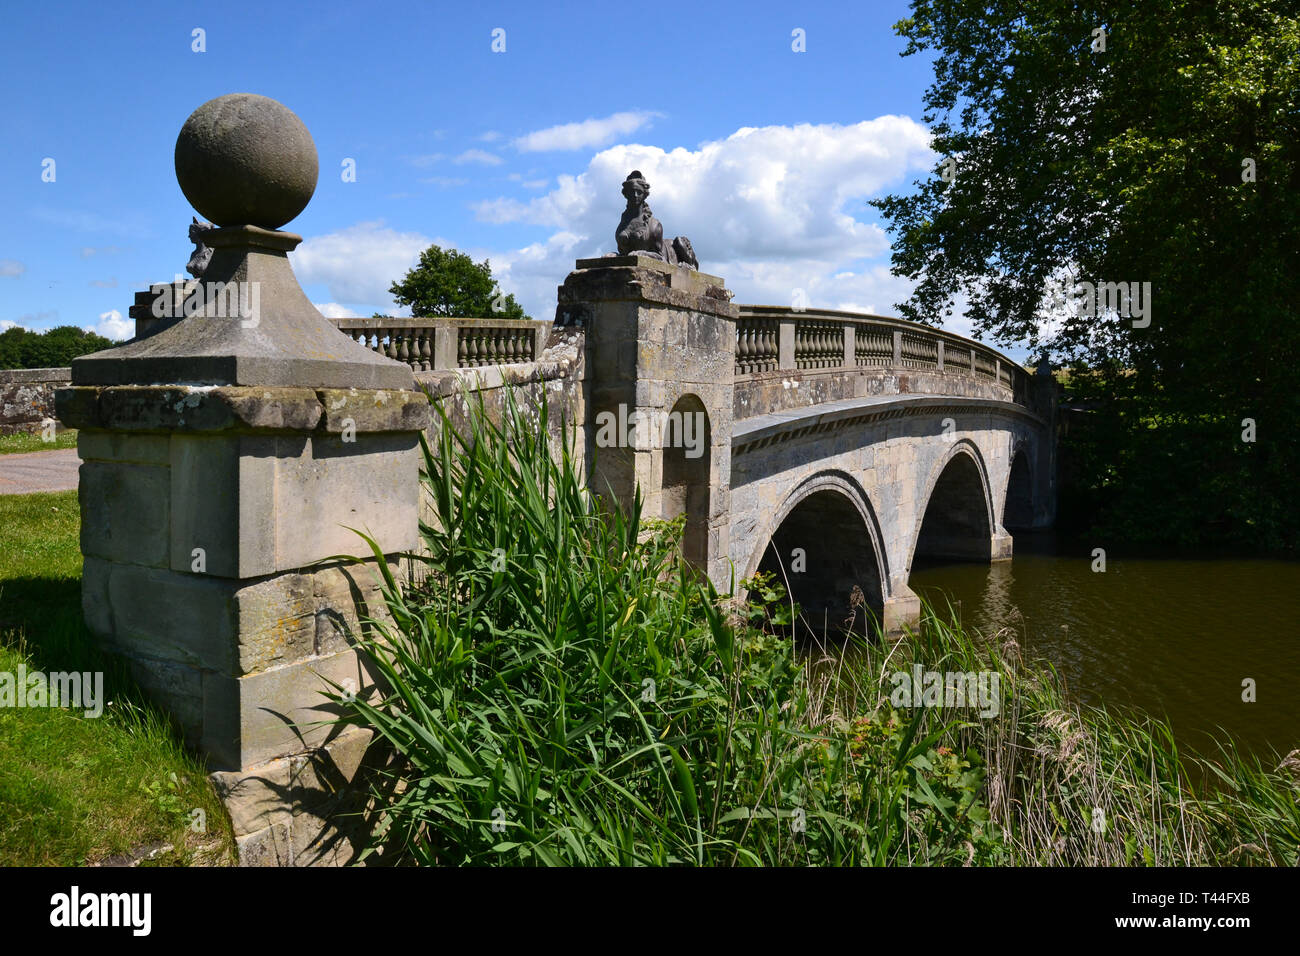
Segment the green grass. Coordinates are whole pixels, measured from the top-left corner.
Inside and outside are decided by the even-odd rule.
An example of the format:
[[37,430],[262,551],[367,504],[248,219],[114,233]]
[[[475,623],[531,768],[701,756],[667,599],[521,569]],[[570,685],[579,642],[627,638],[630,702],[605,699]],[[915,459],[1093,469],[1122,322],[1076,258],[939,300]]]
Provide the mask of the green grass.
[[[420,864],[525,865],[1293,865],[1300,847],[1297,765],[1261,766],[1227,748],[1212,761],[1180,752],[1166,723],[1072,703],[1049,666],[1024,661],[1012,636],[970,634],[928,607],[919,627],[896,642],[863,639],[804,658],[774,632],[793,612],[772,582],[755,582],[756,604],[723,599],[678,559],[677,526],[641,520],[638,502],[626,513],[601,513],[567,455],[554,455],[542,423],[508,405],[502,426],[474,412],[469,435],[457,435],[444,420],[436,449],[426,448],[425,483],[437,520],[423,529],[426,579],[414,585],[387,580],[388,619],[372,620],[364,638],[391,691],[381,702],[354,701],[351,719],[376,730],[392,753],[390,768],[375,784],[372,826],[390,852]],[[997,673],[997,713],[981,719],[972,708],[909,707],[892,699],[893,675],[917,662],[927,670]]]
[[[184,863],[220,859],[230,848],[229,822],[200,762],[186,752],[164,718],[141,700],[137,689],[118,663],[97,652],[82,622],[80,594],[79,510],[76,491],[0,497],[0,672],[16,673],[21,664],[29,670],[103,672],[107,705],[99,718],[86,718],[81,711],[52,708],[0,708],[0,865],[76,865],[138,855],[170,843],[153,862]],[[196,831],[201,810],[206,832]]]
[[34,434],[23,433],[8,435],[0,435],[0,455],[25,453],[77,447],[77,432],[74,428],[57,433],[51,441],[46,441],[39,432]]

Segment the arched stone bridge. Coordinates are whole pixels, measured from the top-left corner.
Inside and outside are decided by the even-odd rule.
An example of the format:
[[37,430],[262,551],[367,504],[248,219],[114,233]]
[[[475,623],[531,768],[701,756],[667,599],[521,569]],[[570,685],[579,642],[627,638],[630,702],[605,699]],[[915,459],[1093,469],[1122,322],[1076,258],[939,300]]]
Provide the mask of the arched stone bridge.
[[559,291],[555,325],[501,320],[344,319],[338,325],[356,340],[411,366],[419,382],[448,397],[467,387],[489,395],[499,386],[549,387],[581,429],[592,488],[626,504],[639,487],[648,517],[686,516],[684,551],[723,590],[768,570],[787,584],[811,624],[833,626],[847,617],[854,584],[890,631],[916,620],[920,605],[908,582],[917,559],[1004,560],[1011,557],[1014,531],[1051,525],[1055,511],[1056,392],[1050,376],[1032,376],[1000,353],[962,337],[906,321],[856,313],[733,305],[722,279],[639,256],[581,259]]
[[[593,487],[626,500],[639,484],[648,515],[686,516],[685,553],[723,589],[762,570],[786,581],[810,623],[836,625],[848,617],[854,584],[891,631],[916,620],[919,602],[907,583],[915,560],[932,557],[989,562],[1011,558],[1014,531],[1050,525],[1055,513],[1055,389],[1049,376],[1030,376],[1016,363],[978,343],[915,323],[853,313],[733,305],[721,279],[642,258],[607,257],[581,261],[560,289],[557,326],[582,328],[588,389],[585,419]],[[602,421],[632,414],[653,425],[625,441],[602,440]],[[674,426],[693,412],[708,452],[690,456],[692,432]]]

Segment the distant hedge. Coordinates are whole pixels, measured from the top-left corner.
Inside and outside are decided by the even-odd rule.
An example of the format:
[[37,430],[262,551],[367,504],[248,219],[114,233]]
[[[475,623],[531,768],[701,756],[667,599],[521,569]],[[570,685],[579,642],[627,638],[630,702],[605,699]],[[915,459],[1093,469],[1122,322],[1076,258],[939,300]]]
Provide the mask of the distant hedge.
[[39,333],[16,326],[0,333],[0,369],[58,368],[68,366],[74,357],[113,347],[116,343],[100,335],[72,326],[61,326]]

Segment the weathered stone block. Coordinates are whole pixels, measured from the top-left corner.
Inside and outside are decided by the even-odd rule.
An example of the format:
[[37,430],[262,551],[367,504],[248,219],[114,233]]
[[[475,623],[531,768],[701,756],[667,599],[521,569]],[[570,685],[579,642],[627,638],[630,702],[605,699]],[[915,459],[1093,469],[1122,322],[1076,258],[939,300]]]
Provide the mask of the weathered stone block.
[[110,573],[113,566],[110,562],[91,556],[84,556],[83,561],[83,569],[81,583],[83,613],[87,627],[95,634],[103,638],[110,638],[114,632],[112,605],[109,594]]
[[192,668],[230,671],[234,660],[233,626],[229,604],[231,582],[194,575],[183,575],[172,571],[117,564],[113,566],[109,576],[108,599],[113,611],[112,646],[131,656],[140,655]]
[[280,756],[321,745],[338,728],[331,722],[341,714],[340,708],[328,700],[326,693],[337,693],[326,680],[343,686],[363,697],[375,693],[374,681],[359,653],[349,650],[326,657],[316,658],[237,678],[205,672],[203,682],[203,746],[218,769],[236,769],[262,763]]
[[280,867],[293,865],[293,859],[289,825],[282,823],[277,823],[249,835],[237,838],[236,842],[239,865],[249,867]]
[[82,518],[81,541],[82,553],[121,563],[163,567],[167,562],[167,534],[170,512],[170,482],[168,468],[128,463],[89,461],[80,466],[79,500]]
[[277,825],[287,827],[292,821],[292,809],[288,801],[291,790],[291,767],[288,758],[280,758],[246,770],[234,771],[220,771],[209,774],[215,790],[230,814],[233,829],[237,838],[252,835]]
[[328,433],[340,433],[346,430],[369,432],[400,431],[421,431],[428,427],[431,416],[427,398],[423,393],[409,390],[392,391],[348,389],[325,389],[317,393],[324,411],[321,427]]
[[117,462],[126,462],[162,466],[170,466],[170,436],[89,430],[83,430],[78,433],[78,455],[84,461],[95,460]]

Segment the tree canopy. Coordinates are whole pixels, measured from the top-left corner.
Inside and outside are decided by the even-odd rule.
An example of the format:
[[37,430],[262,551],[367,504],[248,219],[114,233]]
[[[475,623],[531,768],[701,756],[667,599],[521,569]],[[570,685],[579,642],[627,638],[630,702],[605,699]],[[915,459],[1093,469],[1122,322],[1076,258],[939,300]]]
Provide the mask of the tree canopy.
[[69,366],[73,358],[112,347],[117,344],[103,336],[72,326],[59,326],[43,332],[35,332],[15,325],[0,334],[0,369],[60,368]]
[[421,254],[418,264],[401,280],[392,284],[389,291],[399,305],[410,307],[415,317],[438,317],[529,318],[511,294],[503,294],[492,276],[489,260],[476,264],[471,257],[454,249],[445,249],[432,245]]
[[[876,200],[895,238],[893,270],[916,281],[914,295],[899,307],[908,318],[938,324],[965,299],[976,333],[1075,365],[1074,386],[1104,398],[1117,433],[1105,454],[1129,471],[1098,480],[1142,486],[1130,506],[1145,504],[1153,528],[1168,516],[1181,539],[1197,538],[1192,522],[1225,524],[1256,543],[1296,545],[1297,517],[1286,483],[1300,461],[1287,433],[1300,410],[1300,327],[1294,312],[1300,289],[1300,11],[1293,0],[1190,0],[1068,3],[1057,0],[916,0],[896,29],[909,42],[902,55],[933,54],[935,77],[924,99],[939,164],[911,193]],[[1117,309],[1089,309],[1048,290],[1063,279],[1066,292],[1104,283],[1150,283],[1149,313],[1142,321]],[[1157,467],[1153,456],[1178,458],[1183,472]],[[1257,420],[1258,440],[1241,440],[1246,418]]]

